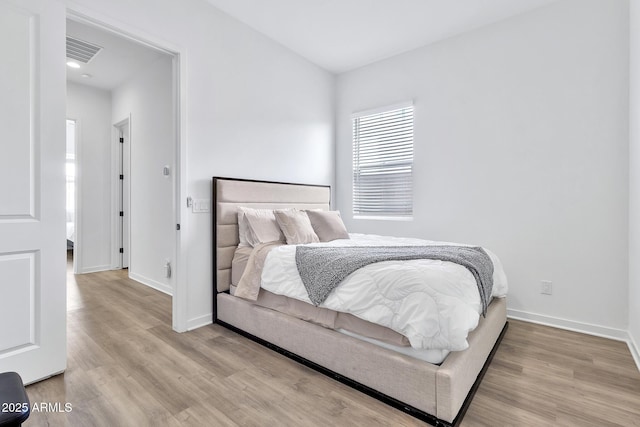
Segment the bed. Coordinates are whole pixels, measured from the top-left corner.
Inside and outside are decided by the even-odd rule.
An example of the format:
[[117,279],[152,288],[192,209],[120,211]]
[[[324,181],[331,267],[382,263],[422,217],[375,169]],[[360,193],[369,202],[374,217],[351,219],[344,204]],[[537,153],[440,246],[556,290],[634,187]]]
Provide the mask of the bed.
[[232,265],[239,240],[237,207],[278,209],[287,208],[329,210],[331,195],[329,186],[296,184],[214,177],[212,184],[214,208],[213,221],[213,292],[213,321],[230,329],[433,425],[444,426],[457,425],[462,418],[506,329],[506,302],[504,298],[493,298],[477,327],[467,336],[468,346],[467,350],[450,352],[440,364],[429,363],[352,336],[259,305],[231,294],[232,282]]

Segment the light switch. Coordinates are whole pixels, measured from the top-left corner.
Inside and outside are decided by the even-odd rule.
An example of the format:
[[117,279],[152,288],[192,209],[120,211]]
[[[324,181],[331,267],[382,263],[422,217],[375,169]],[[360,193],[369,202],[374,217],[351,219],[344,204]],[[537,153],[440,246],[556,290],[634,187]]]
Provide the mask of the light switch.
[[210,212],[210,200],[206,199],[193,199],[192,208],[192,212],[195,213],[206,213]]

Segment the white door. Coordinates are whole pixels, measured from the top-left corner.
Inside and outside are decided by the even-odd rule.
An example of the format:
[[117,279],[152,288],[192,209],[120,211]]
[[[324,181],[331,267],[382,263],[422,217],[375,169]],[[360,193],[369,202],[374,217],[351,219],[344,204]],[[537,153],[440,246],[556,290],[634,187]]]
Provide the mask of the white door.
[[29,383],[63,371],[66,366],[66,300],[65,277],[66,262],[65,211],[65,7],[57,0],[0,0],[0,49],[3,53],[0,59],[0,123],[2,130],[0,138],[0,371],[16,371]]

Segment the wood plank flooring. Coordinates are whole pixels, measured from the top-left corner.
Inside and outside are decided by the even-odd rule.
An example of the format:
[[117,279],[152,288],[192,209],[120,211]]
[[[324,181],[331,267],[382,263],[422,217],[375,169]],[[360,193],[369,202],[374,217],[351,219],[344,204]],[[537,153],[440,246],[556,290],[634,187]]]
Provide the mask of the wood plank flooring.
[[[74,276],[69,274],[68,297],[68,370],[63,374],[29,386],[27,390],[32,402],[71,403],[72,412],[34,412],[24,426],[369,426],[420,426],[426,424],[216,325],[181,334],[171,331],[171,298],[128,279],[124,270]],[[512,320],[506,335],[463,421],[461,426],[640,426],[640,376],[625,343],[608,340]]]

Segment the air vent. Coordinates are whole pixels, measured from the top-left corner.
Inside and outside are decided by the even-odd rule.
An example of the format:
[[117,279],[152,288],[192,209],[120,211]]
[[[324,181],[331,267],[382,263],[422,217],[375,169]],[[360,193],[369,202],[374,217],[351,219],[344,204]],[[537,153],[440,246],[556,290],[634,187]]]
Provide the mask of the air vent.
[[89,63],[102,48],[102,47],[95,45],[91,43],[68,36],[66,38],[66,57],[84,63]]

